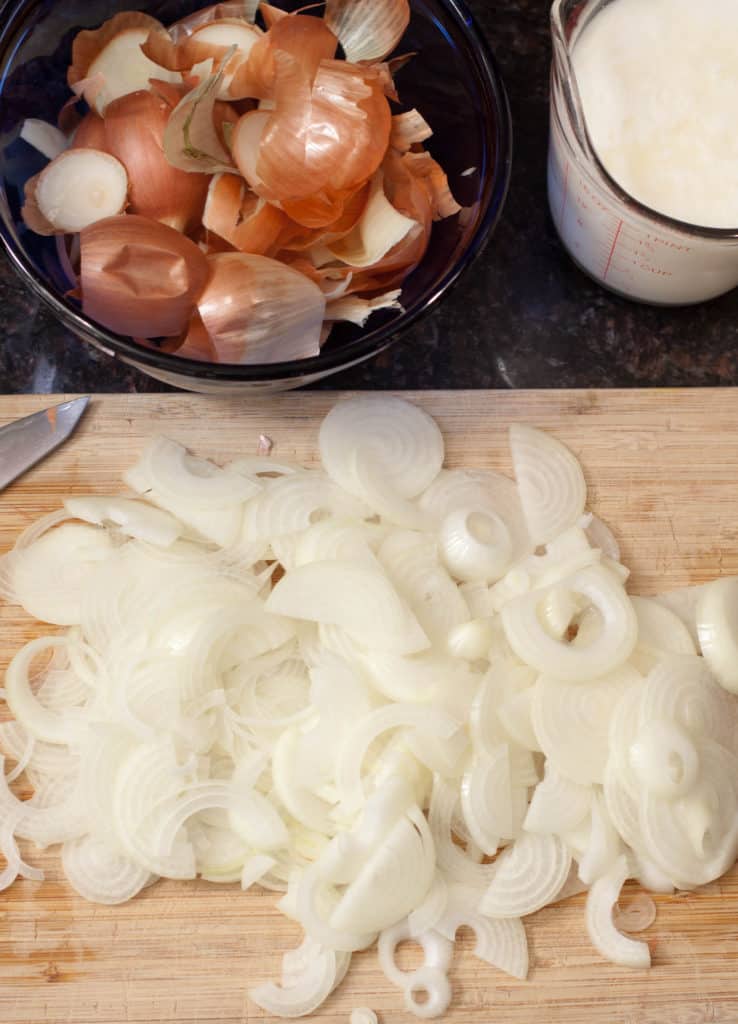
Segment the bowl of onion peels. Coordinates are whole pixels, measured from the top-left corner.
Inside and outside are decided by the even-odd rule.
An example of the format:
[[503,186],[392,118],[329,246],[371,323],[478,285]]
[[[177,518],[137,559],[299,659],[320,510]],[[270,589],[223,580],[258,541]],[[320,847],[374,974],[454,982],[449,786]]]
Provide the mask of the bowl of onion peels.
[[148,3],[144,12],[112,1],[51,4],[23,1],[4,4],[0,45],[0,236],[16,270],[70,331],[97,348],[166,383],[196,391],[277,390],[300,386],[371,358],[394,342],[441,299],[487,243],[504,205],[510,175],[511,127],[506,95],[488,47],[464,5],[454,0],[335,0],[308,7],[286,0],[271,4],[240,0],[204,7],[197,1]]

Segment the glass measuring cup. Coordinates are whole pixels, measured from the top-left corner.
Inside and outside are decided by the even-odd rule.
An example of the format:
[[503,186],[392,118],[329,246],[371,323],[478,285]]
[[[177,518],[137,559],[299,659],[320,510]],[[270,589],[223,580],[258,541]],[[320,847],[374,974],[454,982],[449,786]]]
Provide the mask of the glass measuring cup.
[[718,296],[738,286],[738,230],[693,226],[653,211],[629,195],[611,178],[598,159],[588,135],[571,59],[572,48],[587,25],[610,0],[554,0],[551,12],[553,55],[551,82],[551,117],[548,168],[548,195],[552,218],[565,248],[579,267],[608,289],[623,296],[654,304],[675,305],[694,303]]

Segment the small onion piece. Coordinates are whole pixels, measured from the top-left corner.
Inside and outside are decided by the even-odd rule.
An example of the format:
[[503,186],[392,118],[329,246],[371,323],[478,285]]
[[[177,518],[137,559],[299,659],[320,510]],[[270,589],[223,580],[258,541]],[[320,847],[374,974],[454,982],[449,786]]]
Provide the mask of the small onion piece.
[[43,120],[32,118],[27,118],[21,127],[20,138],[50,160],[53,160],[66,150],[68,143],[67,137],[55,126]]
[[617,929],[613,920],[613,912],[623,885],[629,876],[629,871],[626,857],[622,855],[608,873],[593,883],[588,895],[586,905],[586,919],[588,934],[595,948],[607,959],[614,963],[631,968],[646,968],[650,966],[651,960],[649,948],[645,942],[633,940],[621,934]]
[[181,75],[166,70],[146,57],[141,48],[151,32],[164,30],[161,23],[141,11],[124,11],[111,18],[96,30],[81,31],[75,37],[72,48],[72,61],[67,77],[70,88],[84,88],[83,96],[101,115],[112,100],[140,89],[147,89],[152,78],[174,83],[181,82]]
[[72,149],[64,152],[49,163],[43,171],[27,183],[23,216],[26,223],[36,233],[48,235],[80,232],[91,225],[121,213],[126,208],[129,183],[125,168],[115,157],[106,152],[92,149]]
[[209,274],[208,260],[196,245],[174,228],[136,215],[101,219],[81,232],[81,281],[82,303],[85,314],[117,333],[138,337],[170,337],[180,335],[187,325]]
[[516,478],[528,528],[534,543],[545,544],[571,526],[575,525],[583,513],[586,500],[586,486],[580,465],[572,453],[558,440],[530,426],[515,424],[510,429],[510,444]]
[[467,582],[482,581],[490,583],[499,580],[510,567],[513,554],[513,542],[508,527],[502,518],[494,512],[478,508],[461,508],[452,512],[442,523],[440,534],[440,546],[444,563],[455,578]]

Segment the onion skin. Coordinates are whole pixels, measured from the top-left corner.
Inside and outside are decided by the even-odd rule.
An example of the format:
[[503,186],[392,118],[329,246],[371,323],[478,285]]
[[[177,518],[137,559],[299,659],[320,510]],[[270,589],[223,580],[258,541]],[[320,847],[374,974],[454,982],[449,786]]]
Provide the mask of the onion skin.
[[81,249],[80,283],[83,313],[107,328],[124,335],[150,338],[181,336],[188,324],[197,300],[207,281],[209,272],[207,259],[196,244],[171,227],[137,215],[124,215],[104,219],[83,230],[80,235]]
[[[388,148],[392,122],[390,108],[379,76],[371,69],[352,66],[343,61],[321,60],[313,81],[307,68],[296,58],[280,51],[276,57],[275,109],[264,127],[254,174],[253,159],[239,144],[242,135],[238,130],[234,136],[233,157],[254,191],[268,200],[292,204],[290,215],[295,219],[298,202],[309,202],[309,227],[329,224],[342,214],[344,198],[364,184],[380,166]],[[322,217],[316,209],[318,202],[323,205]]]
[[203,226],[241,252],[270,256],[280,247],[280,240],[288,229],[289,220],[281,210],[249,192],[242,178],[233,174],[219,174],[212,179],[203,216]]
[[107,150],[125,166],[129,179],[130,212],[159,221],[185,233],[193,229],[201,220],[209,183],[208,175],[186,172],[173,167],[165,157],[162,142],[165,128],[172,109],[162,97],[147,91],[137,91],[113,101],[107,106],[104,124]]
[[83,148],[89,148],[108,152],[106,133],[104,120],[95,111],[91,110],[83,118],[77,128],[70,148],[74,149]]
[[39,173],[29,179],[26,183],[24,189],[24,204],[21,211],[22,218],[26,226],[35,233],[44,236],[51,236],[59,233],[42,213],[39,208],[36,196],[38,183],[41,174]]
[[318,286],[298,272],[276,261],[261,256],[241,253],[225,253],[209,257],[211,277],[198,302],[198,311],[222,362],[236,364],[275,362],[308,357],[319,353],[320,331],[325,313],[325,300]]

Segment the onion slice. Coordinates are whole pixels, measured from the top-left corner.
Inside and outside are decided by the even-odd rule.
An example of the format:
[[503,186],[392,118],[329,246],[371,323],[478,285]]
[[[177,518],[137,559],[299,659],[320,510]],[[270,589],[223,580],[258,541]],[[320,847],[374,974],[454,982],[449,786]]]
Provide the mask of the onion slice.
[[736,610],[738,606],[738,578],[725,578],[712,582],[701,590],[696,609],[696,618],[700,647],[704,657],[718,681],[725,689],[733,693],[738,693],[738,630],[736,626]]
[[558,440],[530,426],[515,424],[510,427],[510,444],[516,478],[529,532],[535,544],[546,544],[569,527],[575,525],[584,512],[586,497],[586,486],[580,464],[572,453]]
[[68,84],[73,88],[97,78],[101,81],[93,90],[85,87],[84,96],[101,116],[111,101],[130,92],[148,88],[150,79],[155,78],[175,83],[181,81],[181,76],[154,63],[142,53],[141,46],[152,31],[163,31],[161,23],[141,11],[124,11],[109,19],[99,29],[81,31],[75,37],[72,49],[72,63],[68,72]]
[[441,468],[444,456],[443,438],[432,418],[420,408],[401,399],[388,396],[363,396],[335,406],[322,422],[319,437],[321,459],[327,472],[336,483],[358,496],[353,458],[356,451],[366,451],[375,459],[382,472],[400,496],[412,499],[433,482]]
[[295,1018],[311,1014],[323,1004],[335,987],[338,970],[337,955],[335,951],[318,947],[301,972],[292,976],[289,985],[280,986],[271,981],[249,990],[249,997],[256,1005],[270,1013],[283,1018]]
[[22,214],[27,225],[38,234],[77,233],[101,220],[120,214],[127,204],[129,182],[125,167],[109,153],[91,149],[70,149],[51,161],[41,173],[27,182]]
[[20,138],[26,142],[48,159],[53,160],[66,150],[68,146],[68,139],[60,129],[42,120],[28,117],[23,123],[20,133]]
[[555,900],[567,879],[571,865],[571,856],[565,844],[558,836],[548,835],[524,834],[498,858],[493,879],[480,904],[481,912],[492,917],[522,917],[535,912]]
[[625,856],[621,856],[609,872],[594,883],[589,892],[586,904],[586,923],[589,936],[596,949],[607,959],[616,964],[633,968],[648,968],[651,962],[650,953],[647,943],[630,939],[618,931],[613,920],[613,912],[623,885],[629,876],[627,860]]

